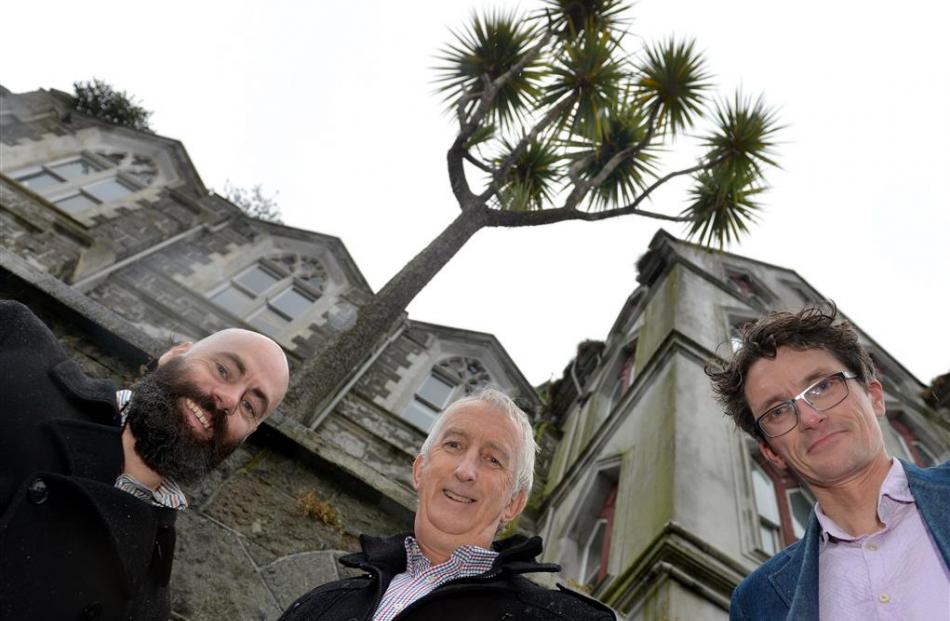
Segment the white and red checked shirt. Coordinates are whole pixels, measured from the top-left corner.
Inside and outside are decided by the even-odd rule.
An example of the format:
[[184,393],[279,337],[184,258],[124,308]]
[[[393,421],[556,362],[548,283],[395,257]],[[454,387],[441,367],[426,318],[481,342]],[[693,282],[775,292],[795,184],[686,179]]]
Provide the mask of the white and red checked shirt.
[[431,592],[441,585],[456,579],[475,576],[486,572],[491,568],[498,553],[475,545],[464,545],[457,548],[449,559],[438,565],[433,566],[429,560],[422,552],[414,538],[410,535],[404,542],[407,555],[406,571],[395,576],[384,594],[374,615],[373,621],[390,621],[412,603]]

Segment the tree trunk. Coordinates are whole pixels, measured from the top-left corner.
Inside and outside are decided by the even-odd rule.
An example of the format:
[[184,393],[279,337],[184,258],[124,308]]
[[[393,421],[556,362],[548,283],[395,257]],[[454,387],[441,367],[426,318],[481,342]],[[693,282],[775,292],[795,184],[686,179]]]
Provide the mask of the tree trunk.
[[489,213],[487,206],[476,206],[460,213],[454,221],[396,274],[390,280],[369,303],[359,309],[357,320],[351,328],[330,339],[314,357],[304,361],[294,373],[294,378],[282,410],[308,424],[312,422],[367,359],[384,336],[389,333],[408,305],[469,239],[477,231],[487,225]]

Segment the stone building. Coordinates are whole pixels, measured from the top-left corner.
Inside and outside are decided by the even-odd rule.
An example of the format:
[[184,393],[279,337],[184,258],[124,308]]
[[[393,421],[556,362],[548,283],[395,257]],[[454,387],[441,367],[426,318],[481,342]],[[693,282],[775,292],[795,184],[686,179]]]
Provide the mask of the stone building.
[[[797,479],[774,470],[759,454],[757,446],[723,417],[704,372],[705,361],[728,354],[736,328],[770,310],[793,310],[822,301],[823,296],[792,270],[678,241],[661,230],[637,264],[639,285],[628,297],[605,341],[584,343],[560,380],[549,387],[548,428],[556,443],[536,526],[546,543],[545,559],[563,564],[562,578],[586,589],[630,620],[726,619],[731,592],[742,577],[801,535],[814,499]],[[882,425],[889,453],[924,466],[950,459],[950,412],[930,409],[919,396],[924,386],[860,328],[862,341],[871,352],[886,391],[887,422]]]
[[[354,373],[347,388],[319,412],[278,411],[210,479],[188,490],[192,508],[181,515],[172,590],[175,619],[269,619],[311,586],[340,576],[334,559],[362,532],[396,532],[410,528],[414,500],[408,469],[430,423],[448,403],[476,387],[490,384],[519,397],[528,410],[539,411],[538,430],[542,445],[533,499],[518,527],[545,537],[545,559],[563,564],[560,579],[591,592],[629,620],[725,619],[731,589],[753,568],[799,535],[812,499],[799,482],[771,469],[752,444],[723,419],[702,369],[707,360],[728,351],[733,329],[770,309],[792,309],[824,298],[794,271],[730,254],[705,250],[659,232],[638,264],[638,283],[604,342],[584,342],[558,382],[544,387],[544,405],[494,336],[401,317]],[[198,338],[222,327],[242,326],[266,332],[283,346],[293,367],[314,353],[335,333],[351,325],[359,308],[375,295],[340,239],[249,217],[223,197],[208,192],[180,141],[112,125],[74,112],[70,95],[53,90],[14,94],[0,87],[0,297],[24,301],[51,326],[88,373],[128,385],[171,343]],[[891,453],[924,464],[950,458],[950,412],[933,410],[918,396],[924,386],[863,332],[887,391],[886,442]]]
[[[227,326],[247,327],[269,334],[284,348],[293,367],[317,351],[333,334],[352,325],[359,308],[375,295],[341,241],[335,237],[251,218],[224,198],[209,192],[179,141],[106,123],[74,111],[71,96],[54,90],[15,94],[0,86],[0,297],[25,301],[49,324],[90,374],[128,386],[155,357],[176,342],[196,339]],[[192,509],[180,515],[172,600],[176,619],[269,619],[311,586],[337,577],[337,551],[354,549],[359,532],[396,532],[410,529],[415,499],[409,478],[410,466],[434,417],[451,401],[481,386],[491,385],[520,398],[528,410],[538,410],[539,398],[493,335],[401,318],[354,373],[350,384],[324,411],[306,416],[280,410],[208,481],[188,491]]]

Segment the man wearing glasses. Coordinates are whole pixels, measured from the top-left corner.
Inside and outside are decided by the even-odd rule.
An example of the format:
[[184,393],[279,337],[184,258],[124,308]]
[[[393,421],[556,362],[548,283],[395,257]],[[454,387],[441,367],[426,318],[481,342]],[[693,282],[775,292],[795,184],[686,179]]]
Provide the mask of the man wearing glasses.
[[950,462],[926,471],[889,457],[885,449],[878,419],[885,415],[884,394],[869,356],[858,341],[857,333],[846,323],[835,324],[835,310],[828,314],[814,308],[795,313],[771,313],[743,331],[741,348],[724,368],[707,370],[726,412],[740,427],[759,441],[762,455],[778,469],[790,469],[807,485],[818,501],[803,538],[782,551],[746,578],[733,593],[731,619],[903,619],[950,620]]

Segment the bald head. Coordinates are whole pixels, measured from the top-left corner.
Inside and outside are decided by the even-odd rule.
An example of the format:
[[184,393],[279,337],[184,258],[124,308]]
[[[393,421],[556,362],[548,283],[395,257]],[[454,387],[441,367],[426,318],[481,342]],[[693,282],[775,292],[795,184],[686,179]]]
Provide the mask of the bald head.
[[258,420],[263,419],[275,410],[285,396],[289,382],[289,366],[283,349],[272,339],[259,333],[239,328],[229,328],[212,334],[196,342],[187,342],[174,346],[159,358],[160,365],[175,357],[181,357],[190,362],[192,367],[206,372],[220,380],[226,380],[230,385],[245,389],[258,409]]

